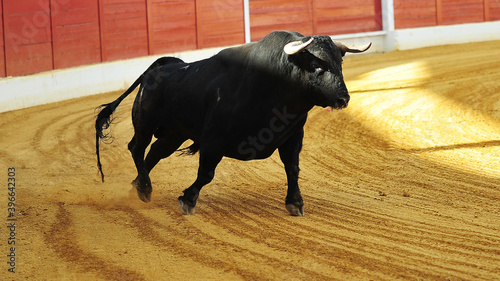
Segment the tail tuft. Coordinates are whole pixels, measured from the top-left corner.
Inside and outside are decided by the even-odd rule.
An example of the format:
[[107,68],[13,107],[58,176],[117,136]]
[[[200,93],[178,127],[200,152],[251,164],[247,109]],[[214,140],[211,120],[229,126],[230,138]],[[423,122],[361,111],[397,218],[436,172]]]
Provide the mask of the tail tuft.
[[101,177],[102,182],[104,182],[104,175],[102,169],[102,165],[100,160],[100,156],[99,145],[101,140],[109,144],[111,139],[110,133],[104,133],[104,130],[108,129],[114,120],[111,116],[121,100],[118,100],[108,104],[103,104],[95,109],[100,112],[97,115],[95,124],[96,136],[96,146],[97,164]]
[[193,155],[197,153],[199,151],[200,147],[199,143],[195,142],[194,143],[189,146],[189,147],[177,150],[177,151],[182,152],[178,155],[180,156],[185,155]]
[[105,142],[106,143],[112,138],[110,134],[110,132],[105,133],[106,130],[109,129],[115,118],[112,118],[112,113],[113,115],[114,110],[112,107],[108,107],[112,104],[111,103],[109,104],[104,104],[96,108],[95,111],[99,111],[99,112],[96,116],[96,121],[95,125],[96,133],[100,140]]
[[[136,87],[140,85],[143,78],[149,71],[158,67],[168,64],[178,63],[182,63],[184,62],[180,59],[172,57],[163,57],[156,60],[128,89],[118,98],[114,101],[110,103],[101,105],[94,110],[99,112],[96,117],[95,125],[96,135],[96,146],[97,164],[99,171],[101,175],[102,182],[104,182],[104,176],[100,159],[99,145],[101,140],[102,141],[110,143],[112,139],[110,132],[104,133],[105,130],[109,129],[114,120],[111,116],[123,99],[125,99]],[[197,150],[191,153],[195,154]]]

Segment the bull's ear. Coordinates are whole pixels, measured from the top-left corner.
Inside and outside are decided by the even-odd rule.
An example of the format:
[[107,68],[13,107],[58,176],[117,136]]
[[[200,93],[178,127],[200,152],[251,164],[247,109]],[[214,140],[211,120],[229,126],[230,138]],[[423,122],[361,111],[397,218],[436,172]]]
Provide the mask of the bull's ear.
[[371,47],[372,43],[370,42],[364,45],[352,45],[335,41],[334,40],[335,45],[340,49],[343,55],[347,52],[355,53],[359,53],[363,52],[367,50]]
[[291,55],[295,54],[301,51],[305,48],[310,44],[311,44],[314,39],[314,37],[311,37],[308,41],[304,42],[300,41],[302,40],[294,41],[293,41],[285,45],[283,49],[286,54]]

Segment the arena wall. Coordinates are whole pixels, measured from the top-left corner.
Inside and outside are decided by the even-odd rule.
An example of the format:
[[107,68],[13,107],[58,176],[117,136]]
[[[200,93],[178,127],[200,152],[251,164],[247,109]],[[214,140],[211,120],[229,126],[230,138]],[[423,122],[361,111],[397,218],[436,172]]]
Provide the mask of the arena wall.
[[466,0],[462,1],[442,0],[359,0],[344,2],[320,0],[283,1],[277,0],[179,0],[175,1],[157,0],[99,0],[87,1],[65,0],[30,0],[18,1],[0,0],[2,17],[0,23],[0,78],[0,112],[89,95],[102,93],[126,88],[152,62],[159,56],[168,55],[178,56],[187,61],[192,61],[211,56],[224,47],[258,40],[273,30],[285,29],[298,31],[304,34],[329,34],[335,39],[353,43],[373,42],[371,53],[477,41],[500,40],[500,7],[496,0]]

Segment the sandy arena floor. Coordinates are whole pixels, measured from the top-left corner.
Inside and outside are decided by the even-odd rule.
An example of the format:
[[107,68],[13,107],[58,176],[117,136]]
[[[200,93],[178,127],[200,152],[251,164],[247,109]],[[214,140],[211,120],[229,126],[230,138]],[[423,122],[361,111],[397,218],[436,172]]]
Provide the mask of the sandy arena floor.
[[[215,180],[203,189],[194,216],[181,215],[176,198],[195,180],[198,156],[173,156],[162,161],[151,174],[153,185],[152,203],[142,203],[130,189],[136,172],[126,146],[132,135],[130,114],[133,97],[126,99],[116,115],[118,123],[113,126],[114,143],[102,146],[103,167],[108,180],[101,184],[96,165],[93,122],[95,106],[114,100],[120,93],[116,92],[0,114],[0,165],[3,190],[0,195],[0,210],[5,221],[0,233],[0,280],[393,280],[499,280],[500,273],[500,41],[496,41],[345,58],[344,73],[352,98],[349,107],[342,111],[328,111],[322,108],[313,109],[308,120],[301,160],[301,188],[305,203],[306,217],[291,217],[285,209],[286,177],[277,153],[267,160],[248,162],[224,159],[218,167]],[[15,273],[9,273],[8,216],[8,167],[15,167],[16,196]]]

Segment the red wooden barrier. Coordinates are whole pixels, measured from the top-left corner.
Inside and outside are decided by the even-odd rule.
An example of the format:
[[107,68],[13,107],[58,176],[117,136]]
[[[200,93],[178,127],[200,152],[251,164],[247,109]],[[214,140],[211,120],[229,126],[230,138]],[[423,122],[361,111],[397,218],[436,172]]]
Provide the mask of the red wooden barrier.
[[55,0],[51,0],[52,36],[54,68],[57,69],[100,62],[101,58],[98,1],[70,1],[62,2]]
[[52,38],[49,3],[49,0],[39,0],[35,1],[3,1],[3,6],[5,41],[6,75],[13,76],[39,72],[53,69],[52,48]]
[[[3,16],[0,21],[0,77],[23,75],[49,70],[99,62],[194,49],[238,44],[244,42],[243,0],[21,0],[0,0],[0,12]],[[250,0],[251,40],[257,41],[273,30],[295,30],[304,34],[345,34],[381,30],[381,0],[332,1],[328,0]],[[500,3],[496,0],[394,0],[395,28],[406,28],[496,20],[500,20]]]
[[436,0],[394,0],[395,28],[398,29],[418,27],[434,26],[437,25],[437,21]]
[[197,28],[198,48],[202,48],[240,44],[244,43],[244,29],[243,2],[240,0],[226,0],[222,1],[196,1]]
[[297,1],[279,0],[250,0],[251,28],[252,40],[258,40],[273,30],[294,30],[306,34],[340,34],[376,31],[382,29],[381,10],[380,0],[362,0],[340,1],[318,0],[301,0]]
[[493,21],[500,20],[500,1],[498,0],[486,0],[486,1],[488,8],[488,18],[484,19],[488,21]]
[[[4,32],[3,21],[0,21],[0,77],[4,77],[6,76],[5,69],[5,51],[4,36]],[[0,0],[0,15],[3,15],[3,0]]]
[[498,0],[394,0],[395,22],[396,29],[441,25],[445,25],[500,20],[500,5]]
[[313,26],[312,3],[310,0],[299,0],[295,1],[283,0],[249,0],[250,13],[251,33],[251,40],[255,41],[259,40],[269,33],[274,30],[293,30],[305,34],[313,34]]
[[99,0],[99,10],[101,30],[101,38],[102,60],[109,61],[147,55],[149,54],[148,41],[148,32],[146,12],[146,2],[143,0]]
[[150,54],[157,54],[185,50],[197,49],[196,30],[196,7],[195,0],[177,0],[173,1],[155,0],[147,0],[148,10],[148,16],[149,50]]
[[442,14],[438,23],[439,25],[444,24],[442,25],[456,24],[478,22],[482,22],[484,19],[484,8],[483,4],[484,0],[441,0],[441,8]]
[[377,0],[361,0],[339,1],[326,1],[314,0],[314,12],[317,24],[314,33],[323,34],[343,34],[364,32],[377,31],[382,29],[381,7],[381,2]]

